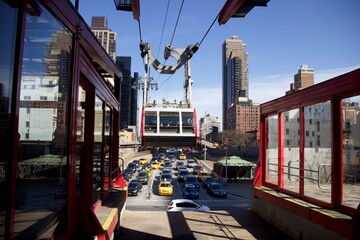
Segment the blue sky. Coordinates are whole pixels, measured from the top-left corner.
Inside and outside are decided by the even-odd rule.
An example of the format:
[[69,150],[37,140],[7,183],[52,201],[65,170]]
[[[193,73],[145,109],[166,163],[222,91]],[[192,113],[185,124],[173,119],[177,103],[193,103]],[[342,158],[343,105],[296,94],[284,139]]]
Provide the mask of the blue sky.
[[[270,0],[267,7],[256,7],[244,18],[232,18],[226,24],[221,26],[216,22],[191,60],[191,74],[193,81],[193,104],[198,113],[198,118],[203,117],[206,112],[221,119],[221,86],[222,82],[221,47],[225,39],[237,36],[247,45],[249,73],[249,96],[255,103],[263,103],[284,95],[293,81],[293,77],[302,63],[315,70],[315,84],[350,71],[360,67],[360,1],[356,0],[339,1],[335,0]],[[91,16],[107,16],[109,28],[117,33],[117,56],[132,56],[132,72],[138,72],[143,77],[143,62],[140,55],[139,44],[140,38],[138,24],[130,12],[116,11],[113,0],[80,0],[79,11],[86,22],[91,25]],[[162,41],[161,37],[168,0],[140,0],[141,13],[140,17],[142,38],[144,42],[152,44],[155,56],[162,62],[165,44],[170,43],[181,4],[180,0],[170,0],[169,11]],[[185,0],[180,18],[172,45],[176,48],[181,48],[200,41],[226,1],[200,0]],[[169,79],[169,75],[159,75],[151,68],[151,75],[160,87],[158,91],[151,91],[149,96],[151,101],[155,99],[160,102],[163,97],[170,101],[183,99],[183,80],[184,72],[182,68]],[[141,91],[138,97],[142,97]]]

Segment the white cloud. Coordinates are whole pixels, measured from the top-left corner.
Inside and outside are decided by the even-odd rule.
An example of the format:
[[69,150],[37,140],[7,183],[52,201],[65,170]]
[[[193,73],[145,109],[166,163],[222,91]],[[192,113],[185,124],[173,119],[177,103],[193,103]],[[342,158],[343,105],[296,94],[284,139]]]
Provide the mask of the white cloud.
[[355,66],[340,68],[331,69],[327,70],[322,70],[316,71],[315,69],[315,83],[319,83],[330,79],[335,77],[346,73],[354,70],[360,68],[360,65],[355,65]]
[[[294,82],[294,77],[295,71],[294,74],[272,75],[250,79],[249,86],[249,91],[250,99],[257,103],[263,103],[284,96],[286,91],[290,90],[290,84]],[[354,70],[360,67],[360,65],[349,67],[331,69],[321,70],[315,70],[314,80],[315,84],[322,82],[343,74]]]

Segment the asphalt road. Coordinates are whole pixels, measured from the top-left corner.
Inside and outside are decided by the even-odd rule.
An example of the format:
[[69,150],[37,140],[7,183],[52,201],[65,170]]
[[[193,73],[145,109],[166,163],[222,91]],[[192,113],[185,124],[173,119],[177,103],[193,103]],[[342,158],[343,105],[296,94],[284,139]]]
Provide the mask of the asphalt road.
[[129,196],[127,200],[126,207],[121,218],[121,239],[212,239],[292,239],[280,231],[267,222],[251,212],[250,208],[251,204],[251,181],[245,181],[237,183],[227,184],[228,194],[226,198],[215,198],[209,195],[203,187],[200,187],[200,197],[195,202],[209,206],[211,211],[206,213],[200,212],[166,212],[167,204],[173,199],[183,198],[182,193],[183,184],[177,180],[177,173],[174,169],[173,174],[174,196],[158,196],[157,191],[158,179],[160,174],[160,170],[155,170],[148,184],[143,186],[142,190],[138,196]]

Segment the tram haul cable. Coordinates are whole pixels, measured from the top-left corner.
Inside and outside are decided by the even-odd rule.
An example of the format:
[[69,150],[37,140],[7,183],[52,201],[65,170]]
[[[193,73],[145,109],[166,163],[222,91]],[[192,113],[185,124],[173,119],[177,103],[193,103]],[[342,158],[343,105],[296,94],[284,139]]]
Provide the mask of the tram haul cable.
[[183,6],[184,2],[184,0],[182,0],[182,1],[178,15],[176,23],[174,29],[171,40],[169,45],[171,46],[173,41],[173,40],[177,27],[179,21]]

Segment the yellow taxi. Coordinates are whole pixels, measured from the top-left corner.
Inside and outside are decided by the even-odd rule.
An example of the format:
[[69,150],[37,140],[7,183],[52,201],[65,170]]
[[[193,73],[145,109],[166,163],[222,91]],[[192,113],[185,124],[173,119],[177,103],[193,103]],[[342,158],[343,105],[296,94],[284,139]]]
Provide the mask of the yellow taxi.
[[186,155],[184,154],[180,154],[179,157],[180,160],[186,160]]
[[152,169],[150,168],[146,170],[150,179],[151,175],[152,177]]
[[145,165],[144,164],[148,163],[148,159],[146,158],[142,158],[139,160],[141,165]]
[[204,182],[205,179],[209,177],[211,177],[210,173],[209,173],[205,171],[201,171],[197,173],[197,175],[198,179],[202,182]]
[[151,169],[159,169],[160,167],[160,163],[158,162],[152,162],[151,165]]
[[160,182],[158,186],[158,194],[162,196],[165,195],[173,195],[173,187],[172,183],[168,182]]

